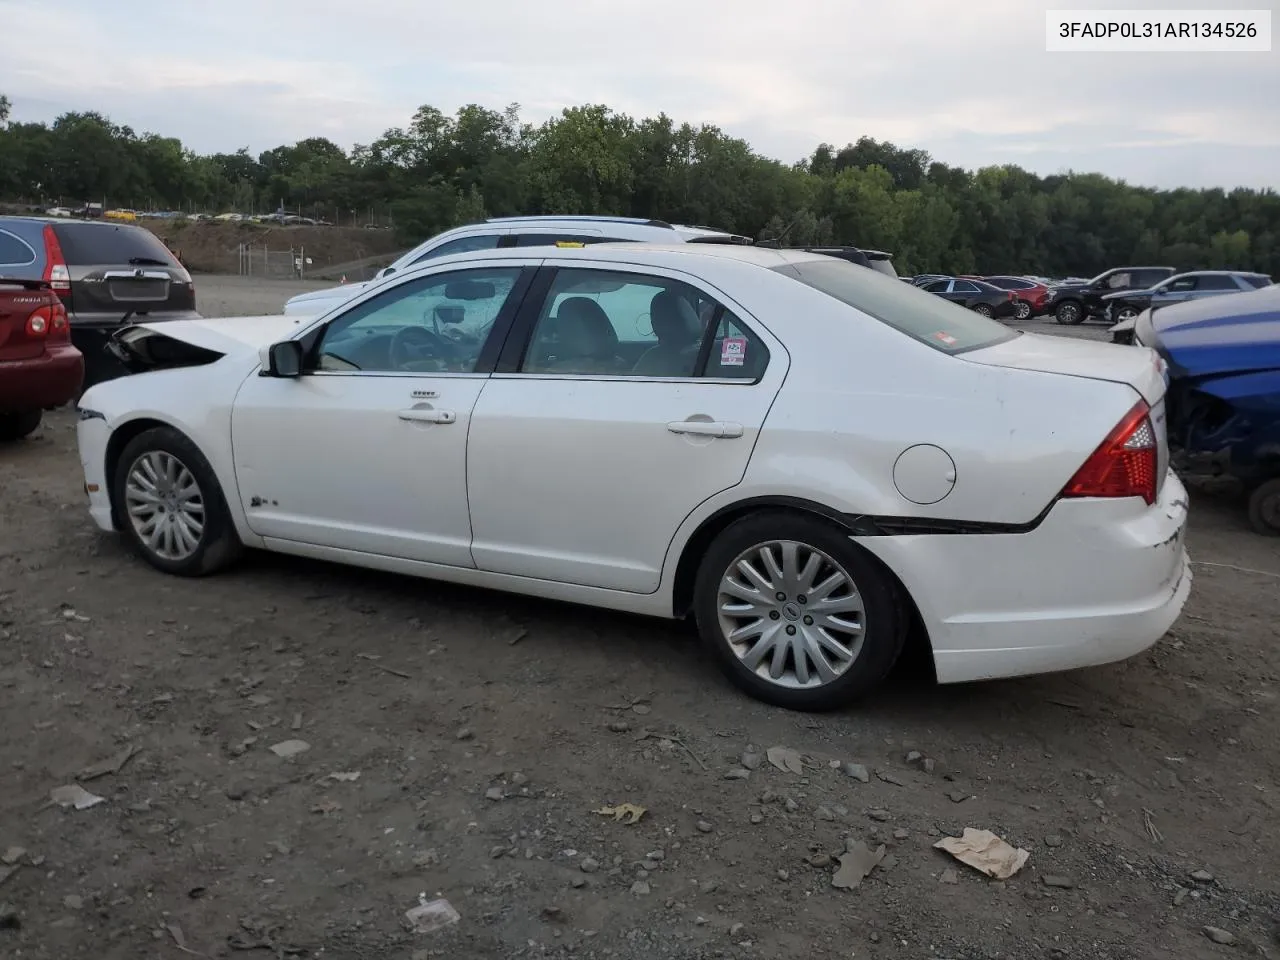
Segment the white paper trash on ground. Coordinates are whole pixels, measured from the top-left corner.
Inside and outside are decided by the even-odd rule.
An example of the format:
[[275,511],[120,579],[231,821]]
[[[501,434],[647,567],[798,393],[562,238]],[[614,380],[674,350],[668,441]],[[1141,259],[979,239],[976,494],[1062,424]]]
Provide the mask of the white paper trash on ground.
[[1023,867],[1029,858],[1029,852],[1023,849],[1015,848],[990,831],[965,827],[961,838],[946,837],[938,841],[934,846],[950,854],[961,862],[995,879],[1002,880],[1009,879]]
[[414,933],[428,934],[452,925],[460,921],[460,915],[446,899],[439,899],[420,903],[406,912],[405,917],[409,922]]

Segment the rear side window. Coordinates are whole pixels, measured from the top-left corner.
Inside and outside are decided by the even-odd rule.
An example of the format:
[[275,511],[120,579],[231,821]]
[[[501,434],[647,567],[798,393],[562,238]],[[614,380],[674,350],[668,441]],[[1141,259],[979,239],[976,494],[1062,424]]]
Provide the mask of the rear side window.
[[121,225],[74,223],[54,225],[54,231],[65,259],[70,266],[121,265],[155,263],[167,266],[180,267],[174,256],[156,236],[144,228]]
[[36,255],[33,249],[18,237],[4,230],[0,230],[0,266],[20,266],[34,263]]
[[1205,290],[1237,290],[1240,289],[1232,276],[1223,275],[1207,275],[1201,278],[1200,289]]
[[942,352],[953,354],[985,347],[1011,339],[1016,334],[996,321],[874,271],[856,269],[850,265],[832,261],[810,260],[780,266],[773,269],[865,313],[895,329]]
[[1271,277],[1259,275],[1248,275],[1243,278],[1247,284],[1255,288],[1261,289],[1272,285]]
[[601,243],[630,242],[622,238],[617,238],[598,235],[583,235],[544,233],[536,234],[520,234],[515,237],[515,246],[520,247],[569,245],[585,245]]

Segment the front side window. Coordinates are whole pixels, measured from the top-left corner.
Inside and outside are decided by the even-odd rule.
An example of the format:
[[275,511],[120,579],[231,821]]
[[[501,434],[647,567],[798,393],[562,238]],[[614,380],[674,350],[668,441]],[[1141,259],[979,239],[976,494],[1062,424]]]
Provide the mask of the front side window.
[[952,281],[944,279],[945,280],[936,280],[927,284],[922,288],[929,293],[934,294],[947,292]]
[[1018,335],[996,320],[984,317],[944,298],[936,297],[872,271],[856,269],[846,264],[815,259],[794,262],[773,269],[829,296],[939,351],[954,354],[1003,342]]
[[1105,281],[1105,285],[1109,288],[1115,290],[1129,288],[1131,284],[1131,274],[1127,272],[1118,272],[1113,274]]
[[413,264],[421,263],[425,261],[448,255],[496,248],[501,238],[500,234],[482,234],[457,238],[446,242],[426,252],[414,260]]
[[1194,291],[1198,288],[1198,279],[1195,277],[1180,277],[1169,282],[1167,286],[1167,292],[1172,293],[1178,293]]
[[589,269],[560,269],[540,309],[521,368],[523,373],[580,376],[683,378],[705,376],[755,379],[768,356],[763,344],[725,307],[688,283],[660,276]]
[[316,348],[310,368],[323,372],[436,373],[474,373],[482,350],[521,273],[520,267],[496,267],[487,269],[460,270],[411,280],[356,306],[327,325]]

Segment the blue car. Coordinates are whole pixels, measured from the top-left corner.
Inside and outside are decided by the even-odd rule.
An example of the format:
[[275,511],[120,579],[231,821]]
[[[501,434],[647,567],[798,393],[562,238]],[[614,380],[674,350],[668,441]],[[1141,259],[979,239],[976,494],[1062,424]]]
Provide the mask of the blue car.
[[1269,286],[1255,291],[1166,307],[1157,313],[1147,309],[1136,318],[1134,343],[1153,348],[1167,363],[1169,382],[1166,404],[1168,438],[1176,470],[1192,476],[1226,476],[1239,482],[1248,493],[1249,522],[1258,533],[1280,537],[1280,286]]

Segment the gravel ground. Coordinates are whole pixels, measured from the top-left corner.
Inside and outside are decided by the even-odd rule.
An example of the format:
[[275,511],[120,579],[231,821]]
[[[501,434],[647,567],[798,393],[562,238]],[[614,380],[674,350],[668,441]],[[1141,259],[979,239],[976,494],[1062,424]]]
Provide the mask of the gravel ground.
[[[855,711],[816,717],[786,713],[744,699],[720,679],[686,627],[262,554],[203,582],[162,577],[89,525],[69,414],[55,414],[32,441],[0,451],[0,826],[0,956],[19,958],[320,957],[348,960],[452,958],[930,958],[934,960],[1279,956],[1277,699],[1280,547],[1249,532],[1234,503],[1197,495],[1189,537],[1197,575],[1187,613],[1157,648],[1124,664],[1051,677],[939,689],[905,668],[881,694]],[[1013,879],[993,882],[932,847],[968,827],[990,829],[1031,855]],[[275,310],[298,285],[200,278],[201,308],[206,312]],[[862,843],[886,856],[856,890],[834,888],[835,858]],[[436,932],[413,932],[403,915],[421,899],[447,898],[462,919]],[[104,801],[86,809],[60,808],[50,791],[77,783]],[[596,812],[626,802],[648,808],[633,826]],[[775,746],[799,752],[800,772],[779,768],[762,755]],[[309,748],[287,759],[270,749],[300,739]]]

